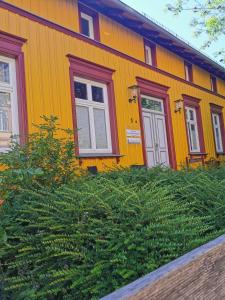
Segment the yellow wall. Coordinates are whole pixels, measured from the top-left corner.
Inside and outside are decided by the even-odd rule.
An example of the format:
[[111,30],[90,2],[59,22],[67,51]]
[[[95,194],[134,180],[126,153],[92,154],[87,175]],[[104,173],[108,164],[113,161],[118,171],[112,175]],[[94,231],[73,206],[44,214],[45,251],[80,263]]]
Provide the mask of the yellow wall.
[[[5,0],[5,1],[38,15],[74,31],[79,32],[78,9],[77,4],[77,0]],[[111,47],[145,62],[144,49],[143,37],[139,35],[109,18],[99,13],[99,15],[101,42]],[[184,79],[185,78],[184,67],[184,62],[182,58],[164,48],[157,46],[157,57],[158,67],[163,70],[171,73]],[[194,82],[199,85],[208,89],[210,89],[210,77],[209,73],[195,65],[193,71]],[[218,91],[225,94],[225,82],[221,81],[219,85]]]
[[[99,47],[87,43],[35,22],[29,20],[6,10],[0,8],[0,30],[28,39],[24,47],[27,96],[28,116],[29,127],[32,128],[32,123],[38,123],[42,114],[48,115],[53,114],[59,116],[62,126],[72,128],[72,115],[69,74],[69,62],[66,55],[71,54],[109,68],[115,69],[114,80],[117,119],[120,153],[125,156],[120,160],[123,166],[134,164],[143,164],[142,145],[127,145],[125,132],[126,128],[133,129],[140,129],[140,123],[138,109],[138,105],[128,103],[128,87],[136,83],[136,76],[144,78],[170,87],[169,91],[176,152],[178,164],[184,163],[188,151],[184,117],[183,113],[174,113],[174,101],[180,98],[183,93],[202,99],[201,106],[206,152],[211,156],[215,155],[212,127],[211,123],[209,103],[214,103],[223,106],[225,100],[205,91],[201,90],[190,85],[174,79],[111,53]],[[128,42],[123,44],[123,32],[119,37],[118,34],[122,27],[113,25],[107,18],[101,18],[101,24],[105,24],[102,29],[102,39],[107,43],[115,44],[119,47],[129,48],[140,40],[138,36],[127,31]],[[178,65],[176,56],[170,55],[164,50],[159,47],[160,64],[165,65],[173,71],[172,65],[176,65],[177,75],[181,77],[183,65],[180,59]],[[89,159],[85,161],[84,166],[91,165],[97,165],[101,170],[106,166],[112,167],[115,163],[115,159]],[[141,57],[144,46],[131,49],[136,56]],[[202,78],[206,75],[196,68],[193,72],[199,73],[199,82],[202,80],[202,84],[206,84]],[[67,13],[68,6],[61,6],[62,15]],[[35,2],[39,0],[21,1],[11,0],[16,3]],[[40,0],[39,3],[54,1],[53,0]],[[67,4],[72,3],[72,1],[64,1]],[[219,82],[220,90],[224,89]],[[113,27],[114,34],[110,34]],[[132,123],[131,119],[138,121]],[[58,3],[63,1],[54,0]]]
[[158,68],[168,72],[177,76],[184,79],[185,75],[184,70],[184,60],[171,52],[165,49],[160,46],[157,46],[156,54],[157,56],[157,66]]

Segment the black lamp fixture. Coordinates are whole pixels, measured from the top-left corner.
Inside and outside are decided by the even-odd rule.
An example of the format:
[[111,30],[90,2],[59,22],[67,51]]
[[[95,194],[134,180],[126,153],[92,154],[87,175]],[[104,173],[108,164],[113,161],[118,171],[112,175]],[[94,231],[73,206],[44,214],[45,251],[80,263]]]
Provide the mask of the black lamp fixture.
[[135,85],[131,86],[128,88],[129,92],[129,103],[137,103],[138,98],[140,93],[140,87],[138,85]]
[[175,113],[180,112],[181,112],[184,106],[184,102],[183,99],[179,99],[174,101],[175,103]]

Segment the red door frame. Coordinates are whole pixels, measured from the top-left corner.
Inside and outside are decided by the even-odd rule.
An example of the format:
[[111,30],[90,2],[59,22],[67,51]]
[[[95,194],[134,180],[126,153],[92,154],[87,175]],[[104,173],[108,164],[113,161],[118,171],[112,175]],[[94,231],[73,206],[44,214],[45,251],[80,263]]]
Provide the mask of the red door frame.
[[170,105],[170,101],[168,93],[169,87],[138,77],[136,77],[137,83],[140,88],[139,103],[139,110],[140,122],[142,134],[142,143],[144,162],[147,167],[147,165],[146,146],[144,134],[144,128],[142,112],[141,101],[141,94],[146,94],[144,95],[155,97],[160,99],[163,100],[164,110],[165,114],[166,128],[168,148],[169,159],[170,167],[174,169],[177,169],[176,155],[175,150],[173,130],[172,123],[172,119]]

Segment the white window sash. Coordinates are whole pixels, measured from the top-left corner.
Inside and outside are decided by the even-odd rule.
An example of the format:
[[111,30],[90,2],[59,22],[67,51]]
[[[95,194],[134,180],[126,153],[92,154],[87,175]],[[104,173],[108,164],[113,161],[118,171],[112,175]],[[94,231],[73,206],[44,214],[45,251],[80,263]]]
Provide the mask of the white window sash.
[[[218,114],[214,113],[212,115],[213,122],[214,136],[215,140],[216,150],[218,153],[223,152],[223,145],[222,140],[221,127],[220,118]],[[218,130],[219,136],[219,144],[218,144],[216,131]],[[215,122],[215,117],[217,120],[217,125]],[[219,146],[220,144],[220,148]]]
[[145,47],[146,55],[146,64],[151,65],[152,67],[153,63],[152,50],[152,48],[146,45]]
[[190,80],[189,68],[187,64],[185,64],[185,76],[187,81],[191,81]]
[[81,18],[84,19],[88,21],[89,31],[89,38],[94,39],[94,24],[93,17],[84,13],[81,12]]
[[[17,92],[16,71],[16,63],[14,59],[9,58],[2,56],[0,56],[0,61],[4,62],[9,64],[9,74],[10,78],[9,83],[6,83],[0,82],[0,92],[1,92],[9,93],[10,97],[11,105],[12,125],[11,123],[12,130],[11,134],[14,136],[19,136],[19,130],[18,109]],[[4,152],[9,150],[9,148],[1,148],[0,146],[0,152]]]
[[[188,107],[186,109],[187,126],[189,146],[190,146],[190,152],[192,153],[196,153],[200,152],[200,145],[198,127],[196,111],[195,109]],[[197,142],[197,146],[195,149],[194,147],[191,135],[191,125],[195,125],[194,126],[195,137]],[[193,112],[194,120],[191,120],[190,117],[190,111],[192,111]]]
[[[103,154],[112,153],[111,128],[110,130],[110,126],[109,112],[108,103],[108,97],[107,88],[105,84],[102,84],[98,82],[92,81],[77,77],[74,77],[74,81],[75,81],[87,84],[87,90],[88,100],[86,100],[80,99],[75,97],[75,106],[80,106],[87,107],[89,111],[90,133],[91,145],[91,149],[85,149],[79,148],[80,153],[83,154],[101,153]],[[104,110],[105,114],[106,137],[107,139],[108,147],[103,149],[97,149],[96,144],[95,122],[94,121],[94,110],[95,108]],[[91,86],[101,87],[103,90],[103,95],[104,103],[100,103],[93,101],[92,100],[92,95]]]

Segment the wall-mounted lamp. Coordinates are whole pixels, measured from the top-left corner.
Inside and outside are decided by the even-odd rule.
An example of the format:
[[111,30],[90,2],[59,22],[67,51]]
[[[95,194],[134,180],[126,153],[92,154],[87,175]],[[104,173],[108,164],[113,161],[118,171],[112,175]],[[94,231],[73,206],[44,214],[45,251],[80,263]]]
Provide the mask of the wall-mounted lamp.
[[138,99],[140,93],[140,89],[139,86],[135,85],[134,85],[132,86],[131,86],[127,89],[129,89],[129,103],[133,103],[132,102],[136,103]]
[[181,112],[183,108],[183,101],[184,103],[183,99],[179,99],[175,101],[175,110],[176,114],[177,112]]

